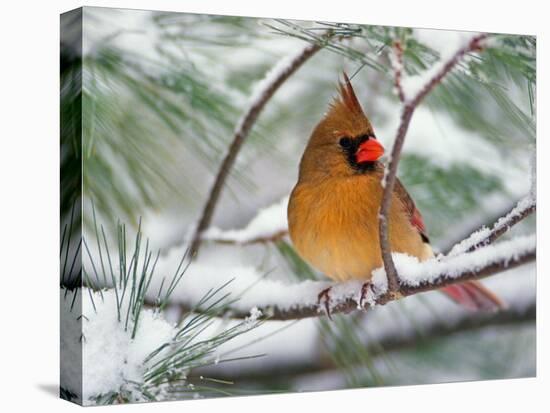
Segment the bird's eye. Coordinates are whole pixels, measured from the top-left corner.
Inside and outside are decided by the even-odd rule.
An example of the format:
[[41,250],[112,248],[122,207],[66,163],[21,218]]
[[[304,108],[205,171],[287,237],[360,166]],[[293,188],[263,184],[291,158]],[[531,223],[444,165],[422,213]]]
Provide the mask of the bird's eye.
[[339,145],[343,148],[349,148],[352,146],[352,142],[351,138],[347,137],[344,137],[339,140]]

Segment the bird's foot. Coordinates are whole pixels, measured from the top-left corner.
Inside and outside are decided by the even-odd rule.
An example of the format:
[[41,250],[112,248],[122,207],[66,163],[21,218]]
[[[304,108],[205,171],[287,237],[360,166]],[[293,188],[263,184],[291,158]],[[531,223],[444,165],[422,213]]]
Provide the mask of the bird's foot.
[[324,306],[327,315],[330,320],[332,321],[330,306],[330,291],[332,287],[328,287],[320,292],[318,295],[318,305],[320,306],[322,301]]
[[360,309],[364,309],[364,303],[369,289],[371,292],[373,292],[372,287],[373,287],[372,282],[368,281],[363,284],[361,288],[361,292],[359,302],[359,307]]

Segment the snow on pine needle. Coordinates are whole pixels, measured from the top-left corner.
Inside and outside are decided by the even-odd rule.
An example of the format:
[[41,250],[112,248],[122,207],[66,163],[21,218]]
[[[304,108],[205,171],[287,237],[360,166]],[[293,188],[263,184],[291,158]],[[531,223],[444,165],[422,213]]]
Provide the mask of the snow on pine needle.
[[[189,314],[178,326],[167,321],[158,309],[142,309],[139,327],[135,336],[117,318],[117,300],[113,290],[93,292],[88,296],[89,290],[85,287],[82,292],[82,316],[71,308],[72,294],[65,295],[63,289],[61,297],[64,331],[73,332],[64,336],[62,346],[67,350],[80,341],[82,348],[82,370],[75,369],[79,364],[75,357],[71,362],[62,363],[61,374],[65,376],[64,383],[79,383],[77,376],[82,374],[82,396],[84,403],[89,405],[117,401],[133,402],[170,399],[170,385],[174,382],[192,384],[187,381],[187,376],[193,368],[216,363],[215,350],[222,344],[259,325],[260,311],[253,308],[248,318],[217,333],[198,334],[212,323],[213,314]],[[211,311],[219,307],[220,303],[209,306]],[[72,392],[78,394],[79,388],[68,388]],[[216,298],[212,295],[206,301]]]
[[[260,325],[262,314],[257,308],[250,308],[250,315],[237,323],[220,324],[220,316],[233,301],[227,289],[230,281],[207,290],[195,303],[201,312],[189,311],[177,325],[167,321],[163,311],[171,295],[180,283],[188,267],[188,257],[185,253],[170,270],[170,276],[154,277],[159,255],[150,251],[148,240],[143,250],[140,228],[134,240],[134,248],[129,255],[126,250],[127,243],[125,225],[118,226],[118,262],[113,262],[103,228],[100,234],[95,221],[97,241],[95,253],[91,252],[87,242],[83,241],[88,258],[83,269],[85,287],[71,290],[61,288],[61,305],[63,337],[61,344],[67,359],[61,361],[61,372],[64,391],[81,399],[87,405],[172,399],[172,388],[176,382],[180,393],[182,387],[195,389],[194,394],[200,396],[200,386],[190,382],[186,377],[195,368],[219,362],[215,353],[221,345]],[[153,305],[146,304],[146,298],[151,291],[153,278],[162,280],[155,288]]]
[[[161,315],[151,310],[142,310],[140,326],[134,338],[117,318],[118,305],[114,291],[92,292],[85,288],[81,290],[82,300],[82,315],[68,308],[70,301],[62,298],[61,302],[65,325],[64,331],[71,330],[81,331],[82,359],[82,398],[85,404],[96,404],[97,397],[120,393],[133,402],[142,400],[139,384],[143,382],[143,375],[148,366],[143,361],[153,351],[164,343],[171,341],[174,334],[174,327],[164,320]],[[76,383],[72,380],[67,380],[63,383]],[[79,389],[69,389],[76,393]],[[82,322],[77,321],[80,317]]]
[[433,45],[429,40],[423,39],[427,44],[432,46],[439,54],[439,61],[417,75],[406,76],[401,63],[400,65],[395,58],[393,60],[394,70],[400,70],[400,86],[404,97],[404,101],[407,102],[417,97],[426,87],[444,68],[457,52],[459,50],[468,46],[470,42],[480,35],[480,33],[474,32],[453,32],[453,41]]

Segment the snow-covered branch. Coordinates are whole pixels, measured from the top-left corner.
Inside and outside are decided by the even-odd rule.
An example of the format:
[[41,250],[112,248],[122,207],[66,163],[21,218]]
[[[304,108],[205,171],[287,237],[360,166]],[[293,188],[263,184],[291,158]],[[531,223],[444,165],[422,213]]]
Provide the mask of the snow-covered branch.
[[397,294],[389,292],[386,274],[382,267],[374,271],[371,286],[363,301],[363,308],[359,305],[362,282],[354,281],[332,285],[324,281],[306,281],[294,284],[286,284],[274,281],[265,281],[241,296],[232,306],[226,316],[237,318],[245,317],[254,306],[272,320],[288,320],[319,316],[323,314],[324,305],[319,303],[317,293],[331,285],[329,305],[331,313],[347,313],[360,309],[367,309],[372,306],[385,304],[398,298],[432,290],[436,290],[449,285],[475,279],[480,279],[522,265],[535,259],[536,236],[532,236],[520,237],[494,245],[489,245],[470,252],[451,257],[420,262],[414,257],[397,253],[393,254],[399,278]]
[[[401,82],[401,68],[399,72],[399,84],[400,98],[404,103],[401,119],[384,177],[383,185],[384,190],[380,208],[379,221],[379,231],[382,256],[388,279],[389,293],[392,294],[398,291],[399,287],[398,275],[393,261],[389,238],[389,215],[391,200],[401,153],[410,122],[416,108],[425,97],[433,90],[464,56],[471,52],[481,50],[482,44],[488,34],[479,34],[472,38],[447,59],[442,59],[440,65],[436,65],[427,73],[426,80],[422,80],[421,85],[414,94],[408,96],[404,93]],[[396,75],[396,85],[398,80]]]
[[536,200],[529,195],[522,199],[508,212],[494,223],[491,228],[484,226],[471,234],[470,236],[454,246],[452,248],[447,255],[454,256],[466,252],[471,252],[479,248],[490,244],[502,235],[508,231],[516,224],[533,213],[536,209]]
[[240,229],[223,230],[216,227],[212,227],[204,231],[201,236],[201,240],[219,243],[245,245],[261,243],[276,242],[285,236],[288,232],[287,216],[286,212],[289,198],[290,197],[286,196],[278,202],[267,207],[260,209],[245,227]]
[[249,106],[235,128],[232,141],[222,162],[217,173],[193,235],[190,250],[195,255],[201,243],[201,234],[209,227],[223,187],[240,149],[261,112],[267,103],[282,84],[312,56],[323,46],[316,43],[307,45],[296,54],[285,58],[278,62],[262,81],[257,84],[251,97]]

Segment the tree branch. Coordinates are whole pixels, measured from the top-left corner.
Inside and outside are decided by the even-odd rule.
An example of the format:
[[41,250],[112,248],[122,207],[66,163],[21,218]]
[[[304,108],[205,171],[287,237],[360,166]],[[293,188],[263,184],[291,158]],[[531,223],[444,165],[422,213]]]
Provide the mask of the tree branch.
[[[438,250],[444,255],[448,254],[454,246],[462,242],[483,227],[490,227],[494,225],[494,223],[502,217],[508,214],[517,204],[518,200],[511,202],[495,211],[491,211],[490,217],[476,217],[474,223],[467,222],[466,224],[462,221],[453,224],[449,229],[449,235],[440,241],[437,246]],[[456,229],[455,233],[452,232]]]
[[[535,260],[536,256],[534,244],[520,254],[515,253],[499,257],[499,261],[491,261],[464,269],[457,274],[456,268],[449,272],[443,271],[427,281],[414,285],[407,284],[398,274],[391,254],[388,229],[388,215],[391,204],[391,196],[396,178],[397,165],[411,119],[416,108],[434,87],[439,84],[442,80],[467,53],[481,49],[481,43],[488,35],[482,34],[471,39],[467,45],[457,51],[449,60],[445,61],[424,86],[408,101],[401,83],[401,71],[396,77],[396,87],[404,104],[400,122],[388,167],[382,183],[384,190],[379,219],[380,241],[387,283],[387,288],[362,306],[361,310],[377,304],[382,305],[405,296],[438,289],[448,285],[485,277]],[[224,182],[243,142],[263,107],[280,85],[307,59],[320,49],[320,45],[309,45],[283,70],[263,87],[236,129],[234,139],[221,166],[193,238],[194,252],[199,247],[201,234],[209,225]],[[299,302],[298,298],[296,304],[279,306],[272,303],[257,303],[257,307],[272,320],[288,320],[319,316],[322,312],[322,306],[318,303],[306,300]],[[460,258],[471,256],[493,241],[536,209],[533,201],[532,205],[526,206],[518,212],[517,207],[496,223],[485,239],[477,237],[477,242],[468,241],[468,247],[461,251]],[[331,313],[348,313],[359,308],[358,299],[348,295],[337,300],[331,309]],[[237,318],[247,317],[249,309],[230,308],[226,316]],[[268,242],[281,237],[286,233],[276,233],[274,239],[257,239],[249,242]],[[446,258],[453,259],[458,257],[453,255]]]
[[279,241],[285,237],[288,233],[288,230],[282,230],[277,232],[264,236],[255,237],[244,241],[231,239],[221,238],[207,238],[208,241],[219,244],[236,245],[244,245],[263,244],[274,243]]
[[[400,281],[397,293],[382,289],[378,291],[373,291],[373,296],[369,297],[362,303],[363,307],[359,305],[360,295],[357,291],[347,289],[342,295],[331,294],[331,313],[349,313],[356,310],[366,310],[372,306],[385,304],[403,297],[429,291],[437,290],[452,284],[456,284],[471,280],[480,279],[507,270],[512,269],[535,260],[536,256],[536,251],[533,239],[529,239],[521,246],[514,249],[514,253],[510,253],[510,248],[515,240],[503,242],[495,246],[487,246],[472,252],[449,258],[445,261],[438,261],[432,260],[417,264],[427,276],[415,284]],[[324,312],[324,303],[320,303],[315,300],[302,299],[299,295],[295,304],[288,304],[282,305],[258,302],[246,307],[230,307],[224,315],[231,318],[243,318],[249,315],[251,306],[256,306],[266,316],[271,320],[293,320],[321,316]],[[328,287],[326,282],[311,282],[307,287],[308,291],[313,290],[311,295],[316,297],[318,292]],[[295,295],[294,287],[299,288],[300,284],[287,286],[281,295],[281,301],[287,302],[289,296]],[[440,272],[430,275],[431,267],[434,261],[443,265]],[[469,261],[471,264],[457,267],[457,262]],[[487,259],[487,249],[492,249],[493,255],[491,259]],[[187,306],[181,305],[182,311],[188,311]],[[335,284],[332,291],[336,292],[336,287],[343,284]]]
[[396,92],[401,102],[404,103],[406,99],[401,80],[404,68],[403,63],[403,48],[400,42],[396,41],[394,44],[394,55],[390,55],[391,62],[394,72],[394,83],[396,90]]
[[379,221],[379,232],[381,251],[385,269],[388,279],[388,288],[390,294],[396,294],[399,289],[399,284],[397,272],[392,257],[389,236],[389,213],[391,205],[391,201],[396,178],[397,169],[402,149],[411,119],[416,108],[425,97],[430,93],[467,53],[481,49],[481,43],[487,36],[487,34],[481,34],[472,38],[465,46],[461,48],[445,62],[416,94],[411,100],[405,101],[405,96],[402,89],[401,80],[399,75],[399,83],[405,104],[401,116],[401,120],[390,156],[389,164],[386,169],[382,183],[384,190],[380,208]]
[[509,231],[513,226],[536,211],[536,201],[529,195],[522,199],[502,217],[495,222],[490,229],[484,226],[475,231],[467,238],[453,246],[450,251],[445,255],[449,256],[454,256],[466,252],[471,252],[479,248],[490,244],[505,233]]
[[[419,285],[414,287],[408,286],[400,286],[396,294],[393,292],[386,293],[379,298],[372,304],[365,304],[364,308],[365,310],[375,305],[383,305],[400,298],[424,292],[437,290],[446,286],[471,280],[480,279],[497,273],[506,270],[514,268],[535,260],[536,254],[534,250],[519,258],[505,259],[499,262],[488,265],[479,269],[462,272],[458,277],[448,278],[446,274],[441,274],[436,281]],[[274,309],[269,319],[284,320],[312,317],[318,316],[323,310],[321,305],[313,305],[311,306],[287,310],[280,310]],[[358,309],[359,304],[355,298],[350,297],[331,308],[331,313],[342,313],[346,314]],[[268,309],[266,314],[270,314]]]
[[236,126],[232,141],[217,173],[195,230],[193,234],[190,249],[192,255],[197,255],[201,241],[200,234],[209,227],[223,187],[230,171],[236,159],[237,155],[254,124],[266,104],[282,84],[306,61],[318,51],[321,49],[322,45],[317,44],[309,44],[305,47],[295,56],[291,60],[283,62],[283,67],[278,64],[273,69],[272,76],[266,82],[262,83],[261,87],[256,96],[252,101],[249,107]]

